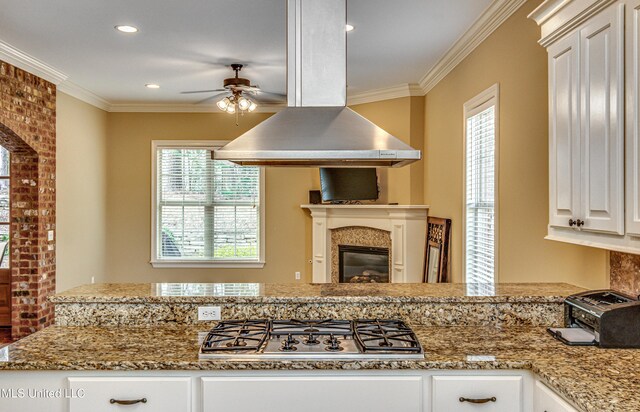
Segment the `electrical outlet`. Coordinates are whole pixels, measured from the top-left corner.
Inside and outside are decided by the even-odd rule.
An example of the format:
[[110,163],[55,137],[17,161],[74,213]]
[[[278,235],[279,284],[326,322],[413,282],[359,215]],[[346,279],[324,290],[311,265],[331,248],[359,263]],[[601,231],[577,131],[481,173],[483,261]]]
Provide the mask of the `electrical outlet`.
[[95,278],[93,275],[91,278],[91,284],[94,284],[95,282]]
[[300,280],[301,278],[301,272],[295,272],[295,278],[296,280]]
[[217,306],[204,306],[202,307],[198,307],[198,321],[204,321],[221,320],[221,307]]

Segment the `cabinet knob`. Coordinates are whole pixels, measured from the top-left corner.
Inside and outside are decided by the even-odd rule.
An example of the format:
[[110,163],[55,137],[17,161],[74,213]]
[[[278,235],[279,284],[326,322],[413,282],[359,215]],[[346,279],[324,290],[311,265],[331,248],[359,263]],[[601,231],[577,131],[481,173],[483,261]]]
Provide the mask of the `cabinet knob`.
[[145,398],[138,399],[134,400],[120,400],[111,398],[109,402],[112,404],[127,405],[132,405],[140,403],[147,403],[147,399]]
[[482,404],[490,402],[497,402],[497,397],[483,398],[478,399],[461,397],[459,399],[460,402],[467,402],[477,404]]
[[585,222],[584,221],[579,219],[573,220],[574,219],[569,219],[569,223],[568,221],[570,227],[576,226],[579,228],[583,226],[584,226]]

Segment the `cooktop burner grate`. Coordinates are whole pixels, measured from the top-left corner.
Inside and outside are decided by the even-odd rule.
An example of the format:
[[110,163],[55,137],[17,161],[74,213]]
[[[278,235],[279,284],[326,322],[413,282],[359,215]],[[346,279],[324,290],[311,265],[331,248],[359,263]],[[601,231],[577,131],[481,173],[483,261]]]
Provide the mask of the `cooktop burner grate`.
[[416,336],[409,326],[400,320],[361,319],[353,321],[328,319],[310,320],[291,319],[287,320],[260,320],[236,320],[222,321],[207,334],[202,343],[200,357],[206,359],[237,357],[243,359],[258,359],[262,358],[285,359],[390,359],[396,358],[409,359],[422,359],[424,355]]
[[258,351],[267,339],[270,321],[266,320],[231,320],[229,321],[221,322],[208,333],[204,340],[201,348],[202,352],[247,351]]
[[364,352],[400,352],[421,353],[421,348],[415,334],[403,321],[397,320],[362,319],[354,321],[354,335],[356,340]]
[[276,336],[289,334],[302,335],[307,335],[311,334],[318,335],[350,335],[352,332],[352,326],[350,321],[344,320],[335,320],[331,319],[317,320],[304,320],[293,319],[289,320],[273,320],[272,325],[270,330],[271,334]]

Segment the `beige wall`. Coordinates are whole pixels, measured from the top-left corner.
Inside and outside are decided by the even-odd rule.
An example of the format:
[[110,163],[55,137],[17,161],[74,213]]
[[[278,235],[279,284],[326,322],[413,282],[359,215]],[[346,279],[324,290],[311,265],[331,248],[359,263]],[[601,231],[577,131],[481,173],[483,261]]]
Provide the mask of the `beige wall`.
[[106,237],[106,185],[107,181],[106,148],[107,113],[58,91],[57,98],[57,141],[56,145],[57,167],[56,189],[57,195],[56,225],[57,229],[57,276],[56,289],[60,291],[82,284],[90,283],[93,276],[96,282],[105,281]]
[[548,170],[547,63],[545,50],[536,43],[540,34],[535,23],[525,17],[541,1],[535,0],[527,3],[496,31],[427,95],[425,113],[426,147],[425,197],[433,216],[453,218],[452,249],[452,268],[454,281],[462,281],[462,235],[463,180],[463,104],[495,83],[500,83],[499,205],[499,282],[564,281],[587,287],[603,287],[607,285],[607,251],[543,240],[548,220]]
[[[233,116],[215,113],[109,113],[108,120],[107,167],[108,171],[107,224],[107,280],[111,282],[135,281],[140,282],[170,281],[197,282],[293,282],[296,270],[302,273],[302,282],[311,282],[311,220],[307,211],[301,210],[300,205],[308,202],[308,190],[319,188],[318,168],[266,168],[266,264],[264,269],[155,269],[150,266],[151,211],[151,140],[231,140],[267,118],[269,114],[251,114],[240,119],[240,125],[236,126]],[[422,145],[424,128],[418,128],[411,124],[411,108],[419,108],[422,117],[423,98],[406,98],[356,106],[354,109],[407,142],[415,140]],[[418,186],[422,189],[423,169],[406,168],[382,172],[383,196],[392,202],[409,203],[421,203],[422,196],[417,197],[411,193],[412,182],[419,178]]]
[[[352,109],[393,135],[399,138],[416,149],[424,150],[424,97],[406,97],[401,98],[351,106]],[[381,188],[381,197],[380,202],[406,204],[422,204],[424,197],[423,189],[424,185],[424,159],[402,168],[378,169]]]
[[108,123],[108,187],[107,280],[115,282],[293,282],[296,270],[303,273],[302,281],[311,281],[311,266],[308,262],[306,240],[311,238],[310,220],[300,206],[308,201],[308,191],[312,186],[312,173],[318,169],[294,168],[266,168],[266,264],[263,269],[155,269],[150,266],[151,212],[151,140],[231,140],[267,118],[268,114],[251,114],[240,118],[239,126],[235,125],[235,118],[226,114],[208,113],[110,113]]

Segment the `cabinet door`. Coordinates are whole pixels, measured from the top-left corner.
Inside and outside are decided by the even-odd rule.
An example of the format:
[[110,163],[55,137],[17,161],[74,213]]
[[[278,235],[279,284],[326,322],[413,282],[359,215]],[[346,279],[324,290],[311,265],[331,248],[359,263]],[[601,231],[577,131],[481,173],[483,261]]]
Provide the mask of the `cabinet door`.
[[626,44],[627,56],[626,89],[627,119],[626,149],[627,156],[627,178],[626,182],[627,188],[626,231],[631,234],[640,235],[640,0],[631,0],[627,2],[626,21],[627,33]]
[[580,31],[581,75],[581,116],[582,180],[582,204],[584,225],[583,229],[588,230],[624,234],[624,30],[624,4],[614,4],[591,19]]
[[523,380],[522,376],[434,376],[432,388],[432,412],[472,412],[476,411],[491,412],[519,412],[523,410],[522,390]]
[[577,412],[577,410],[571,406],[552,391],[539,381],[536,381],[534,391],[534,412]]
[[203,412],[229,411],[240,412],[250,412],[261,411],[270,412],[293,411],[317,412],[338,411],[350,411],[387,412],[391,411],[422,412],[422,376],[393,377],[389,376],[373,376],[369,377],[353,376],[274,377],[234,377],[202,378]]
[[68,379],[70,388],[78,396],[70,399],[69,412],[111,412],[116,411],[147,412],[168,412],[191,411],[191,399],[190,378],[186,377],[173,378],[169,377],[163,378],[159,377],[147,378],[138,377],[134,378],[124,377],[104,377],[90,378],[81,377]]
[[548,50],[549,62],[549,95],[550,115],[549,146],[550,208],[549,225],[557,227],[569,227],[569,220],[578,218],[580,211],[580,184],[579,95],[579,37],[576,33],[552,45]]

